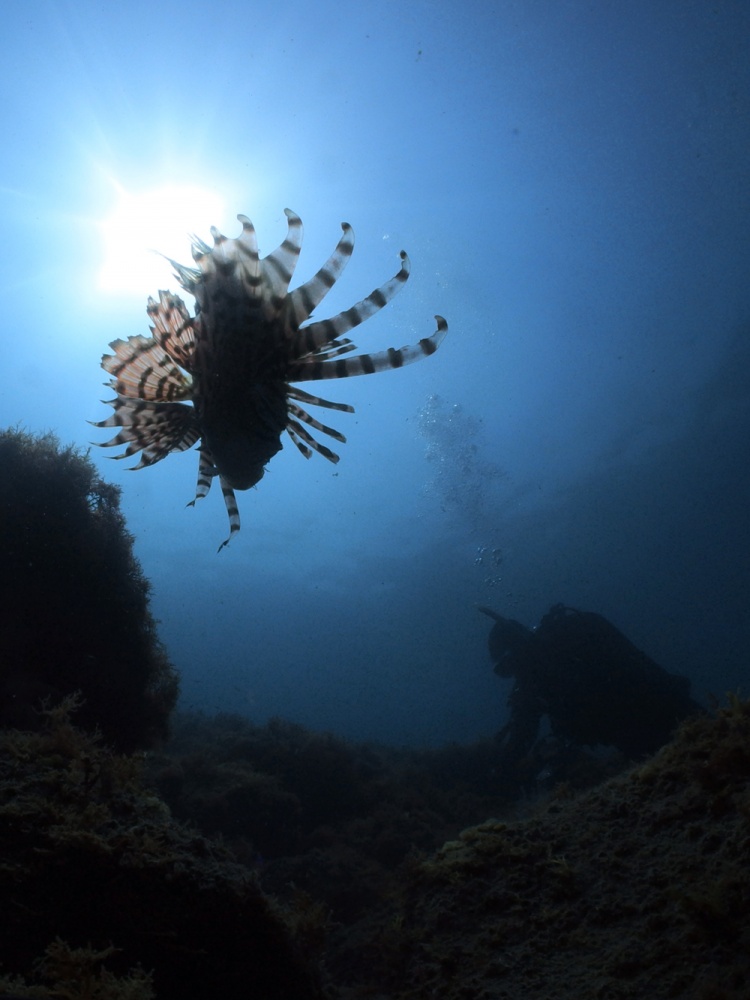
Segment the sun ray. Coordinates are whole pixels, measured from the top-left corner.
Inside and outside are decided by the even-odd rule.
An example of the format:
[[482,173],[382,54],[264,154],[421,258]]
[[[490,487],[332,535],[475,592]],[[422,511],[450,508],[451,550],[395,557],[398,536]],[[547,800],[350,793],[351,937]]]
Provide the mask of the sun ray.
[[222,217],[224,210],[222,199],[212,190],[194,185],[167,185],[138,192],[130,192],[115,184],[117,200],[110,215],[98,225],[103,243],[103,261],[98,278],[99,289],[106,293],[143,293],[144,288],[167,287],[173,268],[165,258],[179,257],[188,232],[207,230],[211,222]]

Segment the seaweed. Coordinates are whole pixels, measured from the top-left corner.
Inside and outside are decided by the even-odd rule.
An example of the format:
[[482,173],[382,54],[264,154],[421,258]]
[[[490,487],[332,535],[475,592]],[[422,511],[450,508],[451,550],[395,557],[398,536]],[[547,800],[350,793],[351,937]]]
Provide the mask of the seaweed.
[[35,982],[27,983],[22,977],[0,977],[0,996],[8,1000],[80,1000],[154,1000],[155,995],[152,985],[152,976],[137,966],[121,976],[115,975],[105,967],[105,962],[118,951],[112,946],[97,950],[90,947],[74,948],[58,937],[46,947],[42,957],[34,963],[32,977]]

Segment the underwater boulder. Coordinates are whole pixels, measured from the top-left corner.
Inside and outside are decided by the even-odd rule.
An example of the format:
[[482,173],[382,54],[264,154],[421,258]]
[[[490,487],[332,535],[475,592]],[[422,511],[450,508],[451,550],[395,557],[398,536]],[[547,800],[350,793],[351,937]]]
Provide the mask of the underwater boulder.
[[151,745],[166,734],[168,718],[179,694],[177,674],[160,642],[149,606],[149,585],[133,552],[133,542],[119,507],[119,488],[102,480],[88,457],[73,447],[62,447],[53,434],[35,436],[13,429],[0,431],[0,550],[3,554],[3,572],[0,578],[0,727],[33,728],[38,722],[40,708],[45,699],[54,702],[78,690],[84,699],[76,720],[82,728],[100,730],[108,743],[125,752]]

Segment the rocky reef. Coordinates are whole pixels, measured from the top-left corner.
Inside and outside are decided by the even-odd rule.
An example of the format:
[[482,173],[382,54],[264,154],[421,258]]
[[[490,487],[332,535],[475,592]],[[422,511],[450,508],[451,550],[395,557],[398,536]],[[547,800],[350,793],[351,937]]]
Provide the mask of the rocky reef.
[[352,744],[279,721],[260,727],[234,717],[176,719],[174,743],[153,758],[154,779],[177,813],[225,837],[265,890],[292,911],[303,902],[316,908],[318,956],[330,996],[342,1000],[504,1000],[583,1000],[587,998],[668,1000],[742,1000],[750,971],[750,872],[750,704],[732,696],[727,706],[686,722],[667,746],[646,761],[606,778],[611,762],[591,759],[577,787],[565,783],[519,803],[491,794],[492,743],[421,751]]
[[117,489],[101,481],[86,456],[44,437],[0,431],[0,542],[5,560],[0,596],[0,1000],[203,1000],[207,997],[281,1000],[746,1000],[750,964],[750,703],[732,695],[725,706],[684,723],[667,746],[637,765],[583,749],[565,768],[565,783],[549,784],[522,800],[502,795],[497,746],[492,740],[428,751],[354,743],[280,719],[259,726],[237,716],[170,715],[177,695],[177,676],[158,640],[143,577],[120,513]]
[[369,963],[379,990],[355,980],[350,952],[348,986],[340,995],[349,999],[375,996],[397,1000],[439,997],[443,1000],[595,1000],[668,1000],[744,1000],[750,973],[750,704],[735,698],[714,716],[685,722],[674,741],[647,762],[591,790],[570,797],[564,789],[538,805],[528,817],[515,821],[492,819],[464,831],[428,857],[407,864],[389,921],[369,930]]
[[142,755],[117,756],[70,722],[76,701],[68,699],[46,713],[42,730],[34,732],[7,731],[0,733],[0,900],[3,915],[0,939],[0,996],[89,1000],[148,1000],[152,997],[243,998],[254,995],[269,1000],[311,1000],[321,996],[314,973],[281,914],[258,887],[255,876],[218,843],[173,821],[166,805],[141,782]]
[[[673,741],[652,758],[585,791],[560,786],[533,802],[512,804],[472,789],[471,768],[484,769],[487,749],[459,747],[427,752],[356,746],[282,722],[259,728],[228,718],[177,725],[174,753],[115,755],[71,723],[72,701],[47,711],[41,731],[0,734],[0,899],[4,916],[0,947],[0,996],[104,1000],[221,996],[342,1000],[508,1000],[522,996],[536,1000],[668,1000],[744,1000],[750,969],[750,704],[733,697],[725,708],[683,724]],[[233,847],[173,819],[153,780],[180,810],[202,812],[209,826],[225,828]],[[461,830],[460,815],[483,815],[494,804],[496,816]]]

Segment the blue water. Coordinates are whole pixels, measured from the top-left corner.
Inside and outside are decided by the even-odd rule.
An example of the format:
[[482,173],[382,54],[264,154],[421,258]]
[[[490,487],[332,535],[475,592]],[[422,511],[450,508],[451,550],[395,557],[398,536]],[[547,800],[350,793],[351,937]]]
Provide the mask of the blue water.
[[397,299],[356,333],[363,351],[403,345],[433,333],[435,312],[447,317],[451,332],[435,357],[403,370],[324,385],[320,393],[357,407],[329,421],[349,438],[336,468],[316,455],[307,463],[289,442],[257,489],[239,496],[243,531],[218,555],[227,520],[218,490],[192,510],[198,456],[192,451],[135,474],[94,450],[104,476],[123,485],[122,506],[152,591],[163,639],[183,676],[184,706],[239,711],[260,723],[273,714],[347,735],[416,744],[473,739],[499,728],[507,689],[492,673],[485,645],[490,624],[474,607],[483,603],[532,626],[555,601],[604,613],[664,667],[690,675],[697,697],[748,686],[749,613],[750,273],[750,6],[742,0],[711,4],[686,0],[476,2],[236,3],[9,3],[4,13],[0,203],[4,321],[0,424],[55,431],[64,443],[104,438],[84,422],[106,417],[99,359],[111,339],[148,333],[145,298],[174,279],[139,280],[135,259],[119,263],[122,287],[108,290],[99,281],[107,244],[101,225],[123,197],[192,184],[213,194],[223,213],[206,221],[196,202],[180,210],[181,248],[157,246],[189,264],[189,232],[206,237],[210,221],[235,237],[238,211],[254,219],[264,254],[284,238],[286,206],[302,215],[306,236],[296,275],[304,281],[326,260],[347,220],[358,236],[352,262],[319,311],[321,318],[351,305],[397,271],[399,249],[409,251],[413,275]]

